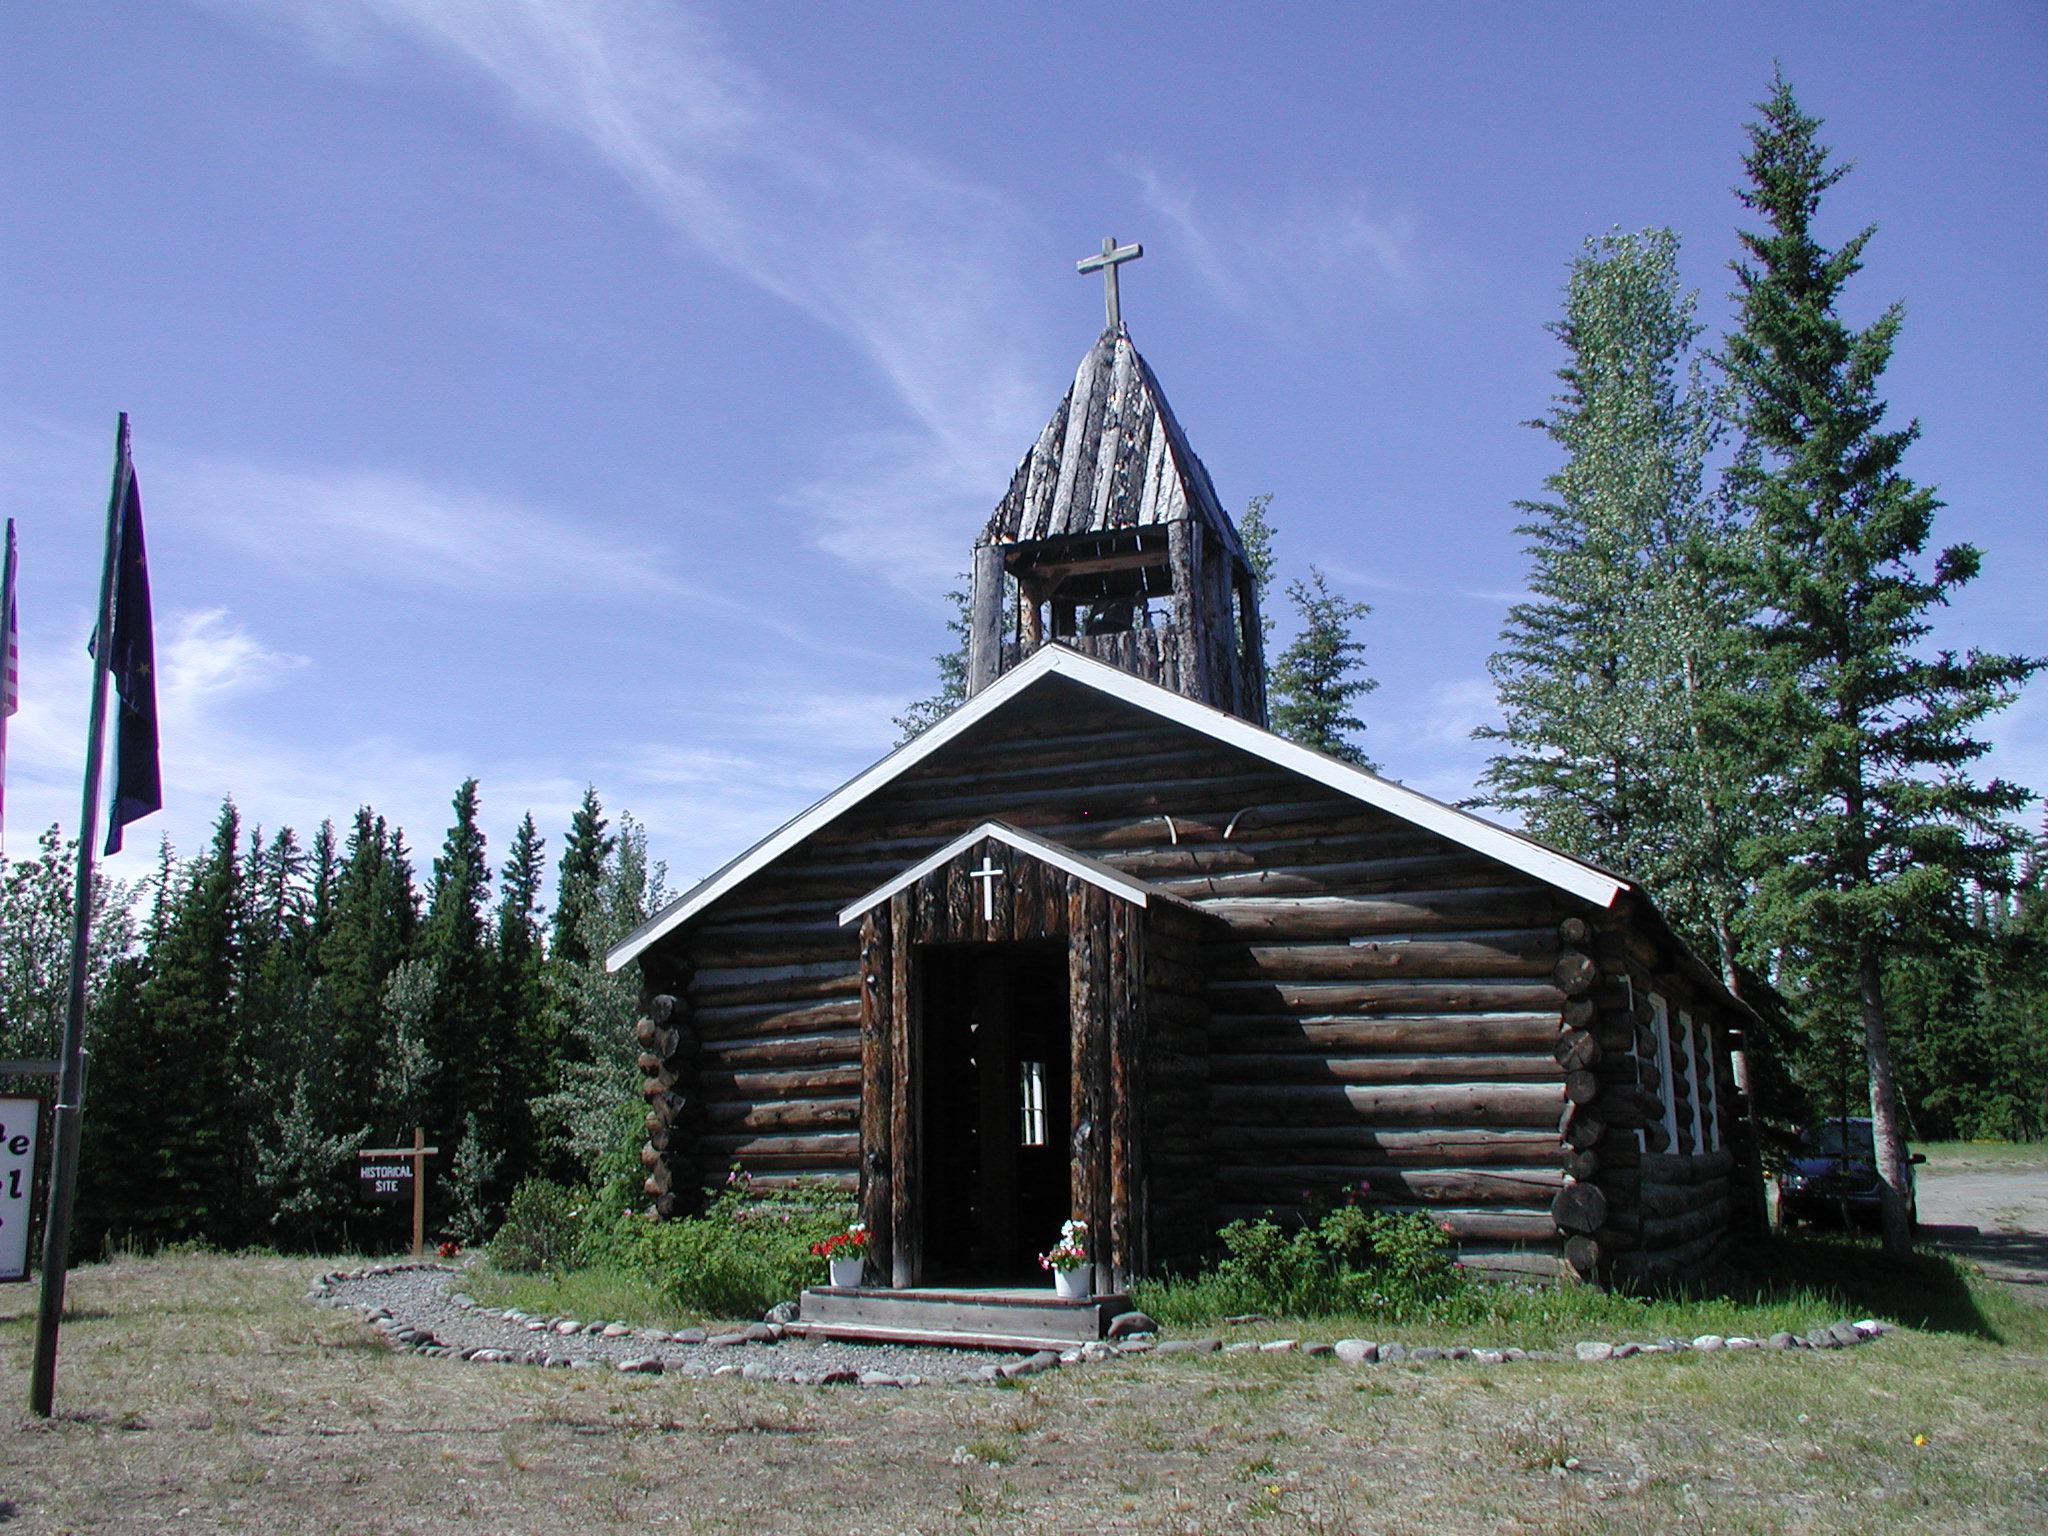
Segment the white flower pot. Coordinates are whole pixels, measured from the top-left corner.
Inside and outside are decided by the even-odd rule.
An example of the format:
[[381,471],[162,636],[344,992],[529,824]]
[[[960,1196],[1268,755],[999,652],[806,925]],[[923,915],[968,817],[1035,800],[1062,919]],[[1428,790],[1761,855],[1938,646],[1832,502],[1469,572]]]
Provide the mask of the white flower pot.
[[863,1280],[865,1258],[831,1258],[829,1262],[831,1286],[843,1288],[859,1287]]
[[1093,1293],[1093,1264],[1084,1264],[1071,1268],[1054,1269],[1056,1293],[1061,1299],[1086,1299]]

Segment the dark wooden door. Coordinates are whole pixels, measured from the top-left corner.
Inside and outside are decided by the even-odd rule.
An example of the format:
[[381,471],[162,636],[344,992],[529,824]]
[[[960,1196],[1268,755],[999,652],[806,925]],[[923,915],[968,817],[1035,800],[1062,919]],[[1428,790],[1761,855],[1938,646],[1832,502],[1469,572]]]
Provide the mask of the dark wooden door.
[[1038,1276],[1035,1255],[1051,1245],[1068,1213],[1070,1177],[1069,1091],[1071,1038],[1064,945],[1020,943],[932,947],[922,950],[921,1065],[923,1071],[921,1144],[924,1283],[1021,1280]]

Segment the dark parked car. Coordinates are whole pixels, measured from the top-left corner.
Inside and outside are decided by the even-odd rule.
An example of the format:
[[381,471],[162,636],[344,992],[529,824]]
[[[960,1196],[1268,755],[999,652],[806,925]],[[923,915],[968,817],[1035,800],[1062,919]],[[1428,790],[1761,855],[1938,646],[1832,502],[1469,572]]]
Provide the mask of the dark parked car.
[[[1872,1123],[1866,1116],[1826,1121],[1800,1133],[1800,1148],[1778,1179],[1780,1220],[1785,1226],[1797,1221],[1840,1220],[1845,1226],[1860,1219],[1875,1225],[1880,1218],[1881,1186],[1876,1169]],[[1913,1165],[1925,1163],[1925,1154],[1913,1153],[1906,1171],[1909,1221],[1918,1224]]]

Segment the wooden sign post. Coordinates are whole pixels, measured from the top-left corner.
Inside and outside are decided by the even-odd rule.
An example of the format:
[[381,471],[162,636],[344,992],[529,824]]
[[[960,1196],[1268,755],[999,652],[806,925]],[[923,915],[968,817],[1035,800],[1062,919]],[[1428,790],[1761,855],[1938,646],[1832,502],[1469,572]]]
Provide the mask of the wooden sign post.
[[416,1127],[410,1148],[366,1149],[359,1152],[359,1191],[362,1198],[373,1203],[400,1204],[409,1198],[412,1208],[412,1253],[415,1258],[424,1257],[425,1159],[438,1153],[439,1149],[424,1145],[424,1129]]

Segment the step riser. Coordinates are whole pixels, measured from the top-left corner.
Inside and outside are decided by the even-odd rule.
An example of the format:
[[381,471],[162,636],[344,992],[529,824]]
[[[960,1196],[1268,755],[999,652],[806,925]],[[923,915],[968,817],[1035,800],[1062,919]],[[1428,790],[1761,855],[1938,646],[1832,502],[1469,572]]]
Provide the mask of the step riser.
[[926,1337],[953,1334],[1077,1343],[1104,1338],[1110,1321],[1131,1308],[1122,1296],[1069,1302],[1024,1300],[966,1295],[941,1296],[812,1288],[802,1296],[800,1321],[809,1330],[825,1331],[839,1327],[866,1327],[913,1332]]

